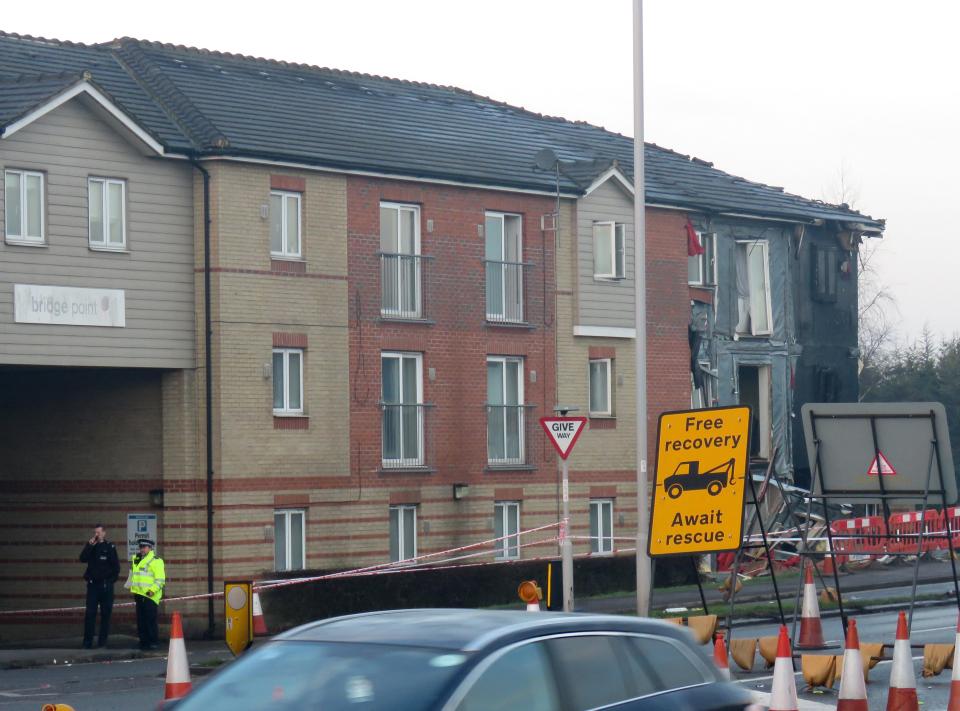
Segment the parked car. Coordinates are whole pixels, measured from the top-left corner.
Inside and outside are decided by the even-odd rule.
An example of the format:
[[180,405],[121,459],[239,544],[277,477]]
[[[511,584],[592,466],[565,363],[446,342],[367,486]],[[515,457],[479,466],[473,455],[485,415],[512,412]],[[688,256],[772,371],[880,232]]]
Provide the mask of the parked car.
[[165,707],[183,711],[248,711],[282,709],[442,711],[578,711],[601,708],[643,711],[676,709],[703,711],[748,711],[755,708],[747,691],[725,681],[685,629],[654,620],[602,615],[435,609],[374,612],[331,619],[301,626],[247,652],[182,699]]

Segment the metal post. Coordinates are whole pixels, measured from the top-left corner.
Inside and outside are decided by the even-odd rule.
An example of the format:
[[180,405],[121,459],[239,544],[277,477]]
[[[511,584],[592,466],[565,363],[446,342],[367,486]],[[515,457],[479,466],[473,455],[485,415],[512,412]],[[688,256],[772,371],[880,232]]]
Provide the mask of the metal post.
[[694,569],[694,573],[701,601],[705,615],[709,615],[709,611],[705,594],[701,581],[699,568],[697,564],[697,558],[694,554],[690,559]]
[[939,442],[937,434],[935,414],[931,411],[930,418],[932,433],[932,441],[940,484],[941,500],[943,506],[947,540],[947,547],[951,564],[952,575],[954,584],[955,602],[960,610],[960,582],[958,582],[956,563],[954,551],[953,534],[950,523],[949,508],[947,501],[944,477],[939,448]]
[[648,553],[649,507],[647,456],[646,319],[645,264],[645,200],[643,86],[643,41],[642,0],[633,0],[634,107],[634,248],[635,314],[636,426],[637,498],[638,521],[636,551],[637,611],[639,616],[644,617],[649,615],[652,584],[650,560]]
[[[924,496],[920,516],[916,558],[914,564],[914,569],[910,604],[907,623],[908,631],[912,629],[912,624],[918,580],[920,559],[922,553],[924,536],[926,529],[926,513],[928,509],[930,490],[930,482],[936,449],[936,440],[932,440]],[[878,480],[883,476],[878,460]],[[941,501],[945,501],[945,497],[941,493]]]
[[751,492],[756,513],[756,519],[762,538],[764,550],[767,557],[771,578],[778,607],[779,615],[781,624],[785,626],[785,617],[776,576],[773,556],[770,550],[765,527],[762,520],[762,514],[757,497],[752,475],[747,471],[747,478],[750,484]]
[[561,550],[562,562],[563,597],[563,612],[573,612],[574,599],[572,543],[570,536],[569,491],[569,469],[567,460],[562,458],[562,502],[563,508]]

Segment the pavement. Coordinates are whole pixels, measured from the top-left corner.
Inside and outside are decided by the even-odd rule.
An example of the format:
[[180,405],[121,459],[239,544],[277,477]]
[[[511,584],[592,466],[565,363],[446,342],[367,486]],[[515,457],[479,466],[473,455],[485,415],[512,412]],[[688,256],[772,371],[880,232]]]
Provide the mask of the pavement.
[[[113,635],[105,648],[82,649],[79,637],[34,640],[26,642],[20,642],[15,646],[0,648],[0,669],[17,669],[53,665],[68,665],[150,659],[165,659],[167,655],[167,643],[162,643],[156,651],[144,651],[139,649],[137,638],[125,635]],[[227,660],[233,658],[223,640],[188,640],[191,664],[200,666],[212,664],[217,660]]]

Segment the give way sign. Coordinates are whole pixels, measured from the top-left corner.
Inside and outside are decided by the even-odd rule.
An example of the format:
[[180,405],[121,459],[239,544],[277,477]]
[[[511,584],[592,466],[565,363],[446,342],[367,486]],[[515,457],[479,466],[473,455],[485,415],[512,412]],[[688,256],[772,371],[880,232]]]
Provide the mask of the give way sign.
[[539,420],[542,427],[549,437],[560,457],[564,460],[568,458],[587,421],[587,417],[544,417]]

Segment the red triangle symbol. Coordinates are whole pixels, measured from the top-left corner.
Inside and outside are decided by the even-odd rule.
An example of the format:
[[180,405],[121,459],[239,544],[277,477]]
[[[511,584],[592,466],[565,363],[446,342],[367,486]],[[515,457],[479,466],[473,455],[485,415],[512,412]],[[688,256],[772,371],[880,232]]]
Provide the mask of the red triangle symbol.
[[869,476],[876,476],[879,474],[885,476],[895,476],[897,473],[895,469],[885,457],[882,452],[878,452],[877,456],[874,459],[869,468],[868,473]]

